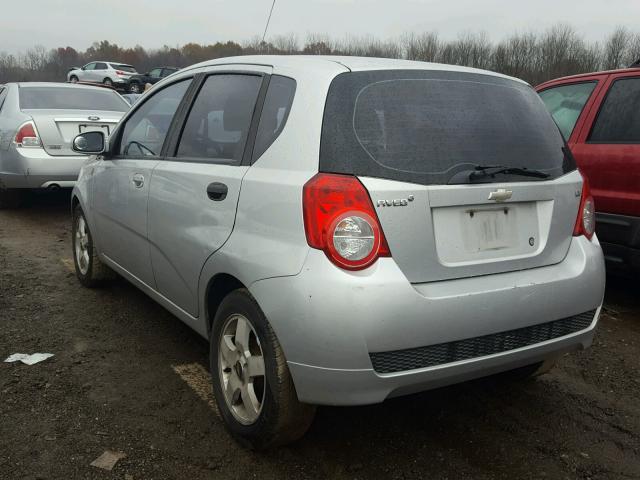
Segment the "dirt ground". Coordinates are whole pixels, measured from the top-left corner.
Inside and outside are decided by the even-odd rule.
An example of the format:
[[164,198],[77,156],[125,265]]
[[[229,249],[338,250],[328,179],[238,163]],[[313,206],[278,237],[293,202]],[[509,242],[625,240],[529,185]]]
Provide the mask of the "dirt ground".
[[[593,348],[564,356],[555,371],[532,381],[516,382],[500,376],[359,408],[319,408],[315,422],[305,438],[291,447],[260,454],[241,449],[226,433],[213,407],[206,373],[208,344],[174,317],[122,279],[99,291],[82,288],[72,272],[68,194],[36,198],[32,205],[18,211],[0,211],[0,358],[15,353],[51,352],[56,356],[36,365],[0,363],[0,479],[87,479],[331,478],[520,479],[531,478],[640,479],[640,285],[609,278],[604,311]],[[89,464],[107,449],[126,453],[110,473]]]

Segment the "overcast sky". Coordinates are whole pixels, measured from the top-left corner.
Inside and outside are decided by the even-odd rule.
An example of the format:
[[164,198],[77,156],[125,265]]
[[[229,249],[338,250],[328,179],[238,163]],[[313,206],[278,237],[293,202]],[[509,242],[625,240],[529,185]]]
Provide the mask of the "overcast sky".
[[[294,33],[302,43],[308,33],[323,33],[341,39],[348,35],[373,35],[382,38],[396,37],[404,32],[436,31],[443,39],[455,38],[460,32],[486,32],[494,42],[518,30],[542,30],[558,22],[569,23],[588,40],[600,40],[618,25],[624,25],[633,30],[640,30],[640,0],[314,0],[277,0],[267,36]],[[25,1],[1,0],[0,15],[0,50],[16,54],[38,43],[47,47],[70,46],[82,51],[96,41],[105,39],[123,46],[141,45],[146,48],[181,45],[189,42],[208,43],[230,40],[241,42],[262,34],[272,0],[110,0],[106,1],[84,0],[31,0]]]

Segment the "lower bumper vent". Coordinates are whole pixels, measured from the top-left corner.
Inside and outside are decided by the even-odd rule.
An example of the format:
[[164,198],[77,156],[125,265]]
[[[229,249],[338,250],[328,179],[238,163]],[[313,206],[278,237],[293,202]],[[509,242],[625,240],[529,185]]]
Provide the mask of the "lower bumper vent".
[[370,357],[375,371],[379,373],[391,373],[423,368],[491,355],[532,345],[581,331],[589,327],[594,319],[595,309],[578,315],[558,320],[522,328],[483,336],[446,343],[394,351],[371,353]]

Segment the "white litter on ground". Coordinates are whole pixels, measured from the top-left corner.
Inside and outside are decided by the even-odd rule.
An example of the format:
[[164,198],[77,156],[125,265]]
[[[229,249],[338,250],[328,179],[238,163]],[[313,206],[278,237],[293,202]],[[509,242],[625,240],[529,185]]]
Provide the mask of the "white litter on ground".
[[109,471],[111,471],[119,460],[126,457],[125,453],[117,451],[106,450],[105,452],[93,461],[90,465],[94,467]]
[[20,361],[25,364],[30,365],[36,364],[49,358],[55,355],[54,354],[48,353],[37,353],[31,354],[15,353],[6,358],[3,362],[9,363],[13,362]]

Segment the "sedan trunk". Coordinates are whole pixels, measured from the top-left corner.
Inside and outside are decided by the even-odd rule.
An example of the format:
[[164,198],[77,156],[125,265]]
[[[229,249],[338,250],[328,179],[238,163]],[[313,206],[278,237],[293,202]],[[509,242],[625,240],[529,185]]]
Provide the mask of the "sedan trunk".
[[112,132],[121,117],[121,113],[104,111],[90,112],[74,110],[22,110],[27,114],[32,116],[45,151],[51,156],[62,156],[79,155],[71,150],[71,143],[77,134],[89,131],[102,131],[107,138]]

